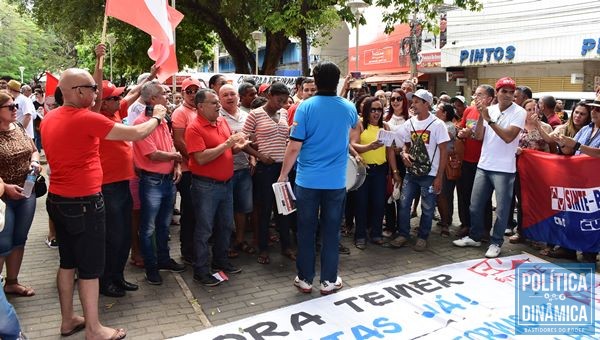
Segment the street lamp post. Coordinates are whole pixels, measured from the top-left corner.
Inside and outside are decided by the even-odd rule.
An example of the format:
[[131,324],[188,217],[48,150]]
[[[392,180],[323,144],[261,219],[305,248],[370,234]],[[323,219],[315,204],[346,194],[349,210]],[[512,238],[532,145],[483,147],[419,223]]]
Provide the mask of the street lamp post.
[[352,12],[355,17],[356,29],[356,33],[355,56],[355,71],[358,72],[359,70],[359,24],[360,18],[364,8],[368,7],[368,4],[360,0],[351,0],[347,2],[347,6],[350,8]]
[[255,43],[255,74],[258,75],[258,63],[259,65],[258,56],[258,44],[262,38],[263,34],[261,31],[257,30],[251,33],[253,39]]
[[21,85],[22,83],[23,85],[24,77],[24,73],[25,67],[23,66],[19,66],[18,68],[20,72]]
[[196,68],[199,73],[200,70],[199,63],[199,59],[202,54],[202,50],[197,49],[193,51],[193,52],[196,57]]
[[113,82],[113,47],[116,42],[116,38],[114,34],[111,33],[107,35],[106,39],[109,44],[109,50],[110,68],[110,81]]

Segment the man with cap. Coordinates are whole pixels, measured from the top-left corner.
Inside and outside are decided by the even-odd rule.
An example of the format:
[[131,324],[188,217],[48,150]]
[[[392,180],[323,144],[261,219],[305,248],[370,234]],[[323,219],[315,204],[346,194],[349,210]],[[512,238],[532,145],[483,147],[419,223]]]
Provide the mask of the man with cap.
[[[410,236],[410,221],[411,203],[417,196],[421,195],[422,215],[420,221],[420,226],[416,242],[413,248],[416,251],[424,251],[427,246],[427,241],[431,228],[437,196],[442,191],[442,181],[448,157],[447,144],[450,139],[444,122],[430,112],[433,97],[431,93],[421,88],[412,95],[412,108],[416,114],[407,121],[397,130],[405,144],[401,157],[407,171],[402,187],[402,193],[398,210],[398,218],[397,227],[399,235],[389,243],[394,248],[402,247],[407,243]],[[417,176],[411,172],[414,160],[410,154],[411,149],[417,138],[421,138],[426,147],[431,166],[427,174]]]
[[33,121],[37,116],[35,108],[31,99],[22,94],[21,93],[21,83],[13,79],[13,80],[8,81],[7,85],[10,93],[14,98],[14,103],[18,105],[17,114],[17,121],[21,123],[25,130],[28,136],[33,139],[34,138]]
[[461,95],[457,95],[457,96],[451,98],[451,103],[454,107],[456,112],[457,118],[459,120],[461,119],[463,115],[466,108],[466,101],[465,97]]
[[524,109],[513,102],[516,85],[513,79],[505,77],[498,80],[495,85],[498,104],[487,107],[487,102],[478,97],[475,98],[475,103],[480,113],[475,132],[475,138],[484,141],[473,186],[470,210],[471,222],[469,235],[453,242],[454,245],[461,247],[480,247],[483,234],[484,216],[485,206],[491,197],[492,191],[496,191],[496,219],[492,229],[490,244],[485,256],[491,258],[499,257],[504,239],[504,232],[508,225],[508,221],[511,214],[510,208],[512,199],[516,169],[516,159],[515,154],[518,146],[520,133],[525,123],[526,113]]
[[193,263],[194,245],[193,240],[195,220],[191,196],[191,173],[188,166],[189,158],[185,141],[185,130],[196,118],[196,109],[194,103],[195,96],[199,89],[203,87],[199,80],[191,77],[183,80],[182,87],[183,103],[172,113],[173,140],[176,150],[182,155],[182,161],[181,166],[182,174],[181,181],[176,185],[181,197],[180,208],[181,213],[180,224],[180,250],[184,263],[191,265]]

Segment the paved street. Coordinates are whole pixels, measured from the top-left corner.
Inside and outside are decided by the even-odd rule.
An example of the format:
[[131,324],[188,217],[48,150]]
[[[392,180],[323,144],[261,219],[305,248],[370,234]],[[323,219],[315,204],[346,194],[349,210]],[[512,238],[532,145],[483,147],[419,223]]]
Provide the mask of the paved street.
[[[279,255],[279,243],[272,246],[271,265],[257,264],[255,256],[243,254],[232,263],[243,267],[243,273],[230,276],[230,280],[216,287],[209,288],[193,283],[191,267],[181,274],[163,273],[164,285],[152,286],[144,282],[144,271],[128,264],[125,278],[140,285],[140,289],[120,299],[100,297],[101,320],[108,326],[127,328],[129,339],[160,339],[187,334],[214,325],[218,325],[320,296],[317,289],[310,295],[301,294],[291,285],[295,274],[294,264],[286,257]],[[36,296],[29,298],[8,297],[18,312],[24,330],[30,339],[59,339],[60,313],[55,278],[58,262],[58,251],[48,248],[44,243],[47,230],[47,217],[44,198],[38,199],[38,207],[27,245],[20,281],[35,288]],[[397,250],[370,245],[363,251],[353,248],[351,238],[344,238],[342,243],[351,248],[351,255],[340,255],[340,274],[347,288],[363,285],[376,281],[445,264],[483,257],[486,248],[458,248],[451,245],[451,238],[439,237],[439,229],[434,225],[428,250],[419,254],[408,248]],[[511,255],[534,250],[524,245],[512,245],[507,242],[503,249],[503,255]],[[178,227],[173,226],[172,230],[171,255],[179,261]],[[71,338],[83,340],[83,332]],[[82,311],[78,300],[75,309]],[[416,225],[418,217],[411,221]],[[455,225],[458,216],[455,212]]]

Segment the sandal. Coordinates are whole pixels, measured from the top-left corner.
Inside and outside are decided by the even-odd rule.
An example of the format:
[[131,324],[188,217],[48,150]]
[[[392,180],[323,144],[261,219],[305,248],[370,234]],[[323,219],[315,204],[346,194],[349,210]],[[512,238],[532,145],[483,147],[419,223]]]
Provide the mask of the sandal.
[[383,246],[386,242],[382,239],[375,239],[377,240],[373,240],[370,242],[376,245]]
[[230,259],[236,258],[240,255],[239,254],[236,250],[232,249],[229,249],[227,253],[227,257]]
[[442,224],[440,233],[442,237],[448,237],[450,236],[449,227],[447,225],[443,225]]
[[144,268],[144,261],[142,259],[136,260],[132,258],[130,260],[130,264],[136,267],[140,268]]
[[296,261],[296,256],[295,252],[291,249],[288,249],[284,251],[283,250],[281,254],[286,257],[293,261]]
[[577,259],[577,255],[575,251],[570,250],[560,247],[548,251],[547,256],[554,258],[559,258],[566,259],[575,260]]
[[345,226],[341,228],[341,235],[345,237],[348,237],[352,235],[353,233],[352,227],[350,226]]
[[355,247],[360,250],[365,250],[366,248],[366,243],[363,241],[359,241],[355,242]]
[[239,252],[244,252],[251,255],[256,253],[257,249],[252,246],[247,243],[249,242],[244,241],[239,243],[234,246],[234,249]]
[[109,340],[119,340],[123,339],[127,336],[127,332],[123,329],[120,328],[115,330],[113,334]]
[[544,256],[548,256],[549,254],[552,250],[552,248],[546,247],[544,248],[539,251],[539,254]]
[[522,243],[524,240],[522,236],[517,232],[518,233],[516,233],[509,237],[509,243],[514,244]]
[[270,263],[270,259],[269,255],[260,255],[257,257],[257,261],[259,264],[263,264],[265,265]]
[[[30,297],[35,295],[35,291],[32,288],[19,284],[18,279],[10,279],[6,278],[5,280],[4,291],[6,295],[13,295],[23,297]],[[14,291],[7,291],[7,287],[9,287],[12,286],[18,287],[18,289]]]

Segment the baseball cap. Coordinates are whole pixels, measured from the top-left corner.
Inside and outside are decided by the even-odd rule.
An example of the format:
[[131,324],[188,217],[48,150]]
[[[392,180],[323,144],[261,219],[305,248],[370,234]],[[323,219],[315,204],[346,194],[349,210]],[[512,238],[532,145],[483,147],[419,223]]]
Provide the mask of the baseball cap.
[[260,85],[258,90],[258,94],[260,94],[266,91],[270,86],[270,84],[264,83]]
[[8,82],[7,85],[10,90],[20,92],[21,87],[21,83],[13,79]]
[[202,87],[201,83],[197,79],[190,77],[184,80],[182,84],[182,90],[184,91],[190,86],[197,86],[198,88],[202,88]]
[[415,96],[427,102],[431,105],[433,101],[433,97],[431,93],[429,91],[422,89],[420,89],[413,93],[413,96]]
[[496,81],[495,88],[497,92],[500,88],[507,87],[508,87],[514,90],[516,89],[516,84],[515,82],[512,78],[508,77],[502,77],[504,78],[500,78],[497,82]]
[[458,100],[460,101],[464,104],[466,104],[466,100],[464,96],[460,95],[456,95],[458,96],[455,96],[451,98],[451,102],[455,102],[453,101]]
[[117,87],[109,81],[107,80],[103,80],[102,85],[102,98],[103,100],[111,97],[117,97],[121,95],[124,92],[125,88],[123,87]]

